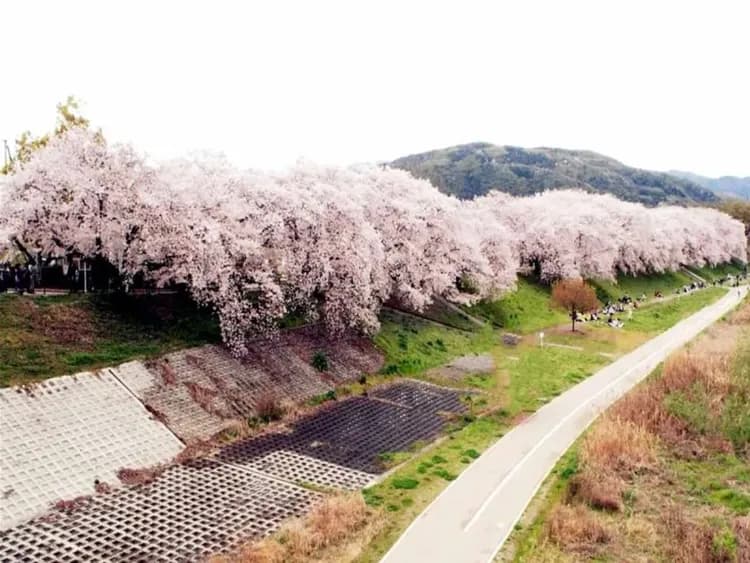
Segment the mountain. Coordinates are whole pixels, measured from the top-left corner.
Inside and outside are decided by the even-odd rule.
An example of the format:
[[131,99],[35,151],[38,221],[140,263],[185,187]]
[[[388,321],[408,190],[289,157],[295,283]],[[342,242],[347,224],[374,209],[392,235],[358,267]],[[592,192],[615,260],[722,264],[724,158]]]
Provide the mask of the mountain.
[[593,152],[552,148],[539,148],[527,149],[511,146],[498,146],[486,143],[471,143],[404,157],[392,161],[391,166],[409,171],[416,176],[429,180],[442,191],[464,199],[469,199],[495,189],[515,195],[526,195],[550,189],[579,188],[594,192],[610,193],[622,199],[652,205],[663,203],[711,202],[719,199],[713,192],[692,181],[664,173],[648,171],[629,167],[613,159]]
[[669,174],[689,180],[711,190],[721,196],[750,200],[750,177],[744,177],[725,176],[718,178],[711,178],[688,172],[671,170]]

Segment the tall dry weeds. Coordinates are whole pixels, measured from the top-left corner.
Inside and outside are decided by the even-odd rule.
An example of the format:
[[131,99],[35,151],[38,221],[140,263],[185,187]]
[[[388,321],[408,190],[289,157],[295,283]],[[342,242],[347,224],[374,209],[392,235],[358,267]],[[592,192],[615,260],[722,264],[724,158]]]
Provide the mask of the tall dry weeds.
[[[612,416],[636,425],[657,436],[678,453],[692,457],[701,456],[707,451],[727,451],[728,443],[718,430],[717,422],[721,418],[727,399],[737,390],[733,372],[736,345],[740,328],[725,325],[713,328],[694,348],[671,356],[665,364],[661,376],[634,390],[612,407]],[[679,399],[693,415],[703,413],[708,426],[698,425],[688,417],[680,416],[670,408],[670,400]]]
[[655,468],[657,461],[657,441],[656,436],[641,426],[630,421],[608,416],[605,416],[591,431],[583,442],[580,455],[584,466],[610,471],[623,476],[628,476],[633,473]]
[[561,505],[552,510],[548,520],[545,531],[547,538],[562,549],[592,556],[601,551],[603,546],[610,542],[612,538],[611,534],[597,518],[594,514],[581,505],[573,506]]
[[734,522],[733,529],[737,544],[737,559],[738,563],[750,563],[750,516],[737,517]]
[[681,508],[674,506],[668,508],[662,515],[661,519],[663,531],[664,547],[670,561],[677,563],[712,563],[724,560],[717,557],[714,550],[712,529],[706,525],[690,520]]
[[209,559],[213,563],[307,563],[323,560],[326,551],[351,542],[359,541],[364,545],[379,531],[383,522],[382,513],[367,506],[360,492],[327,497],[315,505],[305,517],[287,522],[278,532],[267,538],[244,546],[236,553],[230,556],[220,556]]

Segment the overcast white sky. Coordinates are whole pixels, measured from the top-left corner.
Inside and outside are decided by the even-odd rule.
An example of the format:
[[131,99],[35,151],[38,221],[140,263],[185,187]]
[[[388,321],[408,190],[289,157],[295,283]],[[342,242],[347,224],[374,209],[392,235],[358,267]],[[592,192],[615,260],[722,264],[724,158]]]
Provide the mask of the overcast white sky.
[[688,170],[707,175],[750,175],[750,1],[510,1],[476,2],[358,1],[170,2],[81,2],[0,2],[0,138],[13,139],[26,128],[38,134],[52,128],[55,104],[72,93],[84,101],[84,112],[111,140],[129,142],[155,158],[176,156],[198,148],[223,152],[237,164],[261,168],[282,168],[301,157],[327,163],[375,161],[466,142],[591,149],[643,168]]

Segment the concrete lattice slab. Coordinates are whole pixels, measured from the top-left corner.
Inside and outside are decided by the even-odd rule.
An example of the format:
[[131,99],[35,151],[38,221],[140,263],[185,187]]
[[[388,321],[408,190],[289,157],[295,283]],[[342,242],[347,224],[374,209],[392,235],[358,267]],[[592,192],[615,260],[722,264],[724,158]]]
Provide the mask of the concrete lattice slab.
[[0,534],[0,562],[26,561],[64,563],[83,561],[131,562],[136,561],[167,562],[204,560],[209,555],[233,549],[241,542],[258,538],[278,528],[285,519],[304,513],[319,494],[293,485],[261,476],[243,469],[208,461],[202,461],[170,467],[153,482],[94,497],[68,513],[54,513]]
[[156,366],[150,371],[141,362],[135,361],[121,365],[113,371],[121,381],[139,398],[156,417],[164,422],[174,433],[187,442],[210,437],[223,429],[228,421],[216,414],[205,409],[194,400],[184,382],[178,379],[171,383],[164,383]]
[[291,451],[283,450],[276,450],[249,460],[244,465],[267,474],[298,484],[309,484],[332,489],[353,490],[363,488],[375,479],[376,475],[352,469]]
[[[260,400],[272,399],[281,402],[299,403],[332,390],[334,385],[356,379],[361,375],[377,371],[382,364],[382,356],[368,340],[351,335],[333,340],[317,327],[304,327],[285,331],[275,340],[258,340],[248,343],[248,355],[241,360],[232,357],[224,347],[208,345],[174,352],[146,364],[130,362],[116,369],[117,375],[157,418],[165,422],[182,440],[189,442],[208,439],[236,420],[244,420],[256,414],[256,406]],[[311,364],[314,353],[324,353],[329,367],[325,372],[319,372]]]
[[113,485],[119,484],[116,473],[122,467],[135,468],[152,466],[169,460],[182,450],[183,445],[165,426],[155,419],[131,393],[107,369],[96,373],[85,373],[51,379],[29,388],[0,389],[0,530],[42,513],[58,500],[66,500],[95,493],[95,479]]
[[[217,455],[217,459],[236,464],[254,466],[272,452],[284,451],[315,459],[354,471],[353,476],[360,473],[377,474],[383,470],[378,454],[406,450],[418,442],[434,439],[447,424],[442,412],[462,413],[467,409],[460,400],[462,392],[413,381],[406,381],[371,392],[369,397],[353,397],[326,405],[318,411],[295,422],[288,433],[273,433],[241,440],[222,449]],[[324,485],[332,477],[319,467],[300,465],[294,469],[295,480]]]

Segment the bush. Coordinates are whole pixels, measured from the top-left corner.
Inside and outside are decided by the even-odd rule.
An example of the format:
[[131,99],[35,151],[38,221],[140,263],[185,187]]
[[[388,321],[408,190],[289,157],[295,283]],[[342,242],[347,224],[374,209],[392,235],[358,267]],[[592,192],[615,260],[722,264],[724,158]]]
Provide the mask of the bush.
[[419,481],[415,479],[411,478],[398,478],[393,480],[392,487],[396,489],[415,489],[419,485]]
[[325,353],[321,351],[316,351],[312,358],[311,364],[316,370],[320,372],[324,372],[328,370],[329,366],[328,359]]

